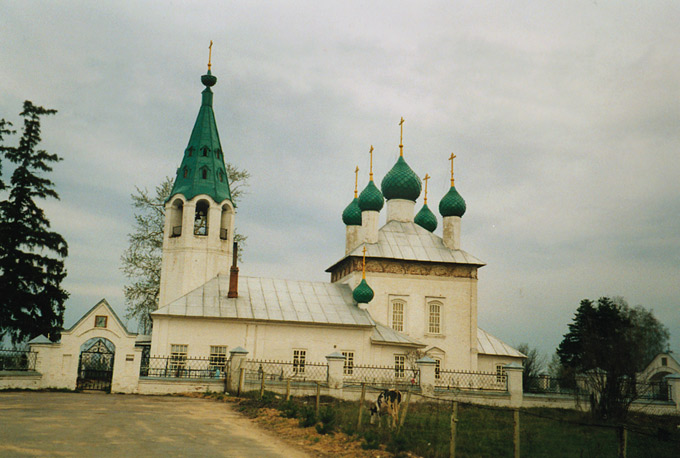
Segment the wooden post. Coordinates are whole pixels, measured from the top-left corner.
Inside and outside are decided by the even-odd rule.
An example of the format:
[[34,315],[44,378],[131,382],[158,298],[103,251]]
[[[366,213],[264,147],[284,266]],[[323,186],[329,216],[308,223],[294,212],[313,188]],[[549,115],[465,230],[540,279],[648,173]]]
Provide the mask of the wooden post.
[[452,404],[451,420],[450,427],[451,432],[450,433],[450,458],[455,458],[456,440],[456,426],[458,421],[457,416],[458,405],[457,401],[453,401]]
[[362,382],[361,385],[362,388],[361,393],[359,404],[357,423],[357,431],[359,431],[361,427],[362,416],[364,401],[365,403],[366,386],[364,382]]
[[618,445],[618,458],[627,458],[627,431],[624,425],[623,425],[618,428],[617,427]]
[[514,427],[513,441],[514,447],[514,458],[520,458],[520,424],[519,409],[514,409],[514,419],[513,423]]
[[291,390],[291,380],[289,379],[287,379],[286,388],[286,401],[288,401],[290,400]]
[[265,376],[263,372],[261,375],[260,398],[260,400],[262,400],[264,395],[265,387]]
[[397,432],[399,432],[405,421],[405,419],[407,415],[410,401],[412,392],[409,390],[407,393],[404,408],[403,406],[403,411],[399,417],[399,424],[397,430]]
[[319,415],[320,405],[320,385],[318,381],[316,383],[316,397],[315,412],[317,419]]
[[239,380],[237,396],[241,396],[242,391],[243,393],[244,386],[245,372],[245,368],[241,367],[239,371]]

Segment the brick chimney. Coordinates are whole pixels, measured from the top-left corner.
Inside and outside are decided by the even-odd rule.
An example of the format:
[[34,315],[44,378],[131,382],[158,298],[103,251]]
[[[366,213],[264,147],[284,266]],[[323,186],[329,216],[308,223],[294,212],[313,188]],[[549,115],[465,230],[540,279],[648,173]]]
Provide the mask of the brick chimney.
[[238,250],[238,246],[237,242],[233,242],[233,256],[232,265],[230,269],[229,289],[227,297],[230,298],[238,298],[238,279],[239,269],[237,265]]

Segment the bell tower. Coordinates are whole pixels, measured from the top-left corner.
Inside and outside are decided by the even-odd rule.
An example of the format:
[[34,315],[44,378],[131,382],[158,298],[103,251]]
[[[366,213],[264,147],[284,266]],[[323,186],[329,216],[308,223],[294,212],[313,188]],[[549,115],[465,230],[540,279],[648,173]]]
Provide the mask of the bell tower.
[[222,150],[212,105],[213,93],[211,89],[218,79],[211,73],[210,57],[207,74],[201,76],[201,81],[205,88],[202,92],[202,103],[180,166],[177,173],[171,193],[165,205],[165,219],[160,287],[159,307],[166,305],[205,283],[220,273],[228,273],[231,266],[234,219],[235,214]]

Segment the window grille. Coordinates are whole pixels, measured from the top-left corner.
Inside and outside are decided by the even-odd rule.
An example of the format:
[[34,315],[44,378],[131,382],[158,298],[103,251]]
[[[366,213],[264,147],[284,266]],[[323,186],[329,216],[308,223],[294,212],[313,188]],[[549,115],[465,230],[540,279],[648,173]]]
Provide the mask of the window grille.
[[400,301],[394,301],[392,304],[392,326],[394,330],[402,332],[404,331],[404,310],[405,306],[404,302]]
[[297,350],[293,350],[293,370],[295,374],[304,374],[305,370],[306,350],[299,349]]
[[352,375],[354,371],[354,352],[352,351],[343,351],[342,354],[345,358],[343,369],[343,374],[346,375]]
[[441,319],[441,304],[437,303],[429,303],[429,323],[428,332],[432,334],[439,334],[441,331],[441,325],[440,327]]
[[405,355],[395,355],[395,377],[398,378],[403,378],[405,375],[405,369],[406,359]]
[[188,350],[188,345],[182,344],[171,344],[171,358],[170,365],[172,370],[185,369],[186,365]]
[[441,379],[441,360],[439,359],[435,359],[435,379],[437,380]]
[[226,366],[227,356],[227,346],[210,346],[209,369],[212,370],[219,370],[223,371]]

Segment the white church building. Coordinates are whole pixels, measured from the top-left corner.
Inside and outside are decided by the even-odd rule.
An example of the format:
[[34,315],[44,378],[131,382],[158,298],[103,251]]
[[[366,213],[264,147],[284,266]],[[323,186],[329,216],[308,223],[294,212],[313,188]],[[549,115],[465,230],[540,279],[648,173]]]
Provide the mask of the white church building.
[[[461,249],[461,220],[467,206],[453,184],[453,154],[451,159],[451,188],[438,204],[443,220],[443,238],[433,233],[439,223],[426,202],[414,217],[416,202],[422,193],[421,180],[405,161],[401,143],[399,160],[383,178],[380,189],[374,184],[372,166],[368,184],[345,209],[341,217],[346,227],[345,253],[338,253],[337,260],[328,269],[330,283],[241,276],[232,268],[235,215],[222,150],[212,106],[215,77],[209,72],[200,79],[204,85],[201,107],[166,206],[159,309],[152,313],[153,325],[150,354],[207,357],[241,346],[255,359],[325,361],[325,356],[338,351],[355,364],[404,366],[409,353],[415,350],[434,359],[441,369],[493,371],[511,362],[521,362],[524,355],[477,326],[477,272],[485,263]],[[380,212],[386,211],[386,224],[379,228]]]
[[[204,86],[201,106],[166,205],[159,307],[152,315],[152,336],[140,336],[128,331],[105,300],[100,301],[71,328],[63,332],[61,342],[55,343],[39,338],[29,343],[37,356],[34,382],[24,376],[21,387],[79,387],[97,364],[108,371],[109,390],[123,392],[163,392],[150,386],[149,359],[163,357],[177,368],[190,359],[205,359],[213,369],[236,352],[250,359],[288,361],[300,367],[342,358],[346,375],[353,366],[379,366],[392,369],[398,377],[417,359],[423,357],[439,371],[478,371],[502,375],[503,367],[511,363],[521,364],[525,355],[478,327],[477,274],[484,263],[462,249],[461,226],[466,204],[454,185],[452,154],[451,159],[451,187],[437,207],[442,218],[442,237],[434,233],[440,222],[427,205],[427,177],[423,205],[416,214],[416,203],[422,193],[422,180],[407,164],[401,143],[399,158],[377,187],[373,179],[372,162],[368,185],[359,193],[355,183],[355,196],[341,215],[346,228],[345,249],[327,269],[330,282],[313,282],[288,279],[239,276],[234,235],[235,211],[213,108],[213,86],[217,83],[210,70],[200,78]],[[385,212],[385,224],[380,227],[381,212]]]

